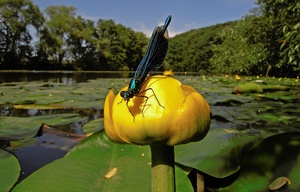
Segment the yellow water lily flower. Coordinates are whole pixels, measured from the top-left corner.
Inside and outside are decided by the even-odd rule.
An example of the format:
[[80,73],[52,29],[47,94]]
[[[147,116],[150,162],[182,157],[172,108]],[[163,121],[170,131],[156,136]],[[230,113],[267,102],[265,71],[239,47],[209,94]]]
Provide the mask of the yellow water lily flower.
[[[209,130],[210,122],[210,107],[204,98],[193,88],[187,85],[183,85],[177,80],[171,77],[161,76],[151,76],[144,84],[138,96],[135,96],[127,101],[123,100],[119,92],[116,96],[111,90],[107,95],[104,108],[104,123],[106,135],[114,142],[123,143],[129,143],[143,145],[155,143],[160,143],[172,146],[179,144],[187,143],[193,141],[198,141],[204,138]],[[120,91],[125,91],[129,88],[127,86]]]

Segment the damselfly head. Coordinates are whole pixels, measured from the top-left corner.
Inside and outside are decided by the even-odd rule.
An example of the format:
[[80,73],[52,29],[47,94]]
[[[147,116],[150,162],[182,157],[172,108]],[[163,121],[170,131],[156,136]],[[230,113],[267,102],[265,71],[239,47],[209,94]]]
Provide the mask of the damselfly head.
[[133,98],[134,94],[135,93],[131,90],[127,91],[121,91],[120,93],[121,97],[125,100],[130,100],[128,99]]

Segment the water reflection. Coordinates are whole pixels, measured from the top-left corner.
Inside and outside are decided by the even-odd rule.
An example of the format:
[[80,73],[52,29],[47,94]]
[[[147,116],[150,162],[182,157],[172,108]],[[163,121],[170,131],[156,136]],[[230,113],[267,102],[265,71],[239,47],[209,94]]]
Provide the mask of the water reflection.
[[133,76],[133,72],[81,72],[59,71],[55,71],[57,72],[49,71],[48,72],[42,71],[38,72],[36,71],[16,72],[2,71],[0,73],[0,83],[25,82],[35,81],[52,82],[68,84],[73,84],[75,83],[84,82],[91,79],[104,78],[129,78]]
[[72,78],[62,77],[61,79],[61,83],[68,85],[71,85],[76,84],[76,80]]
[[[50,82],[54,82],[67,84],[71,84],[83,82],[87,81],[91,79],[104,78],[132,78],[135,72],[131,71],[119,72],[111,71],[86,71],[82,72],[74,71],[21,71],[23,72],[17,71],[0,71],[0,83],[24,82],[37,81]],[[190,72],[188,73],[176,73],[176,75],[185,75],[194,76],[199,74],[195,72]],[[157,72],[154,74],[162,74],[162,72]]]

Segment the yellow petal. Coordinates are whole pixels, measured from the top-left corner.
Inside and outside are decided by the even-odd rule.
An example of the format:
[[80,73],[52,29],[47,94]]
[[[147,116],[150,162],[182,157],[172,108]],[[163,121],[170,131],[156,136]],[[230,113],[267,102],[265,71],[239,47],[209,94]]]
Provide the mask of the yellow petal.
[[115,175],[117,171],[117,168],[114,168],[110,170],[104,177],[106,179],[108,179]]
[[112,106],[115,99],[115,96],[112,90],[110,90],[105,100],[104,107],[104,126],[105,132],[109,139],[110,138],[112,141],[120,143],[124,143],[124,142],[116,133],[115,129],[113,125],[112,118]]
[[210,108],[208,104],[202,96],[197,92],[193,92],[188,94],[185,101],[179,110],[177,115],[174,119],[172,128],[171,129],[171,135],[169,140],[167,144],[171,146],[177,144],[181,144],[193,141],[198,141],[204,138],[209,130],[210,122]]
[[270,190],[274,191],[279,189],[285,185],[287,184],[291,184],[291,182],[289,178],[285,177],[280,177],[278,178],[271,183],[268,187]]

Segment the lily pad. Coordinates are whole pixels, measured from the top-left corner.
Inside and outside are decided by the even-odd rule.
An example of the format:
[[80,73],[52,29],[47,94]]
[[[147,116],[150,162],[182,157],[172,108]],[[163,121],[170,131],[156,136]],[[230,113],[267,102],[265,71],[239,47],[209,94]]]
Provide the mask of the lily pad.
[[288,123],[295,121],[300,121],[300,119],[296,116],[280,115],[276,115],[269,113],[263,113],[258,115],[260,119],[267,121],[274,122],[282,122],[286,124],[290,124]]
[[22,105],[14,105],[13,107],[17,109],[63,109],[68,107],[58,104],[43,104],[45,105],[39,104],[24,104]]
[[255,135],[248,131],[238,131],[231,129],[218,129],[214,130],[210,130],[207,135],[204,139],[198,142],[189,143],[184,145],[175,146],[176,162],[185,166],[194,168],[212,176],[218,178],[223,178],[231,175],[235,173],[239,170],[243,160],[247,152],[257,143],[263,139],[259,134]]
[[268,187],[272,182],[278,178],[283,177],[287,177],[291,183],[279,190],[288,192],[295,191],[299,191],[300,185],[300,132],[292,132],[290,133],[286,133],[280,134],[267,138],[260,143],[251,150],[247,155],[243,164],[242,165],[239,176],[235,182],[231,185],[219,191],[226,191],[230,192],[235,191],[251,192],[256,191],[268,191]]
[[30,94],[29,96],[28,94],[26,98],[25,96],[25,100],[30,101],[34,102],[32,103],[40,104],[44,104],[59,103],[64,101],[65,99],[65,98],[60,96],[49,94],[46,95],[42,94]]
[[238,94],[253,93],[262,93],[263,91],[263,87],[262,89],[261,85],[251,82],[248,82],[244,84],[241,84],[237,86],[233,89],[232,93]]
[[104,118],[100,118],[95,120],[90,121],[87,123],[83,125],[83,131],[84,133],[90,135],[88,134],[92,134],[96,132],[104,129]]
[[[113,143],[105,136],[104,131],[100,131],[83,141],[73,149],[63,158],[47,165],[34,173],[24,180],[13,189],[13,191],[24,191],[39,192],[44,190],[66,192],[72,191],[76,192],[89,191],[125,191],[151,191],[151,159],[149,146],[122,145]],[[176,169],[177,187],[178,191],[194,191],[185,173],[180,169]]]
[[284,92],[273,92],[275,93],[261,94],[257,95],[258,98],[266,100],[279,101],[286,103],[291,103],[295,101],[297,99],[299,99],[299,95],[298,97],[292,94]]
[[45,124],[53,126],[58,126],[72,123],[77,122],[81,122],[85,120],[86,119],[85,117],[81,117],[77,114],[73,114],[67,113],[67,114],[45,115],[41,116],[23,117],[19,117],[1,116],[0,119],[0,138],[3,140],[15,140],[19,139],[30,138],[36,136],[43,124]]
[[10,191],[10,190],[18,179],[21,169],[21,168],[17,159],[15,156],[1,149],[0,150],[0,178],[1,182],[0,183],[0,191]]

